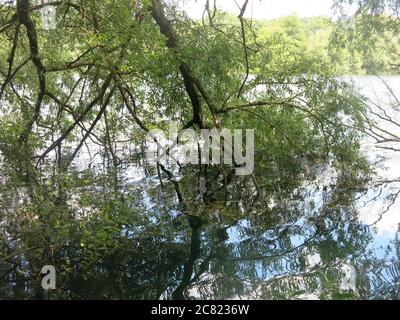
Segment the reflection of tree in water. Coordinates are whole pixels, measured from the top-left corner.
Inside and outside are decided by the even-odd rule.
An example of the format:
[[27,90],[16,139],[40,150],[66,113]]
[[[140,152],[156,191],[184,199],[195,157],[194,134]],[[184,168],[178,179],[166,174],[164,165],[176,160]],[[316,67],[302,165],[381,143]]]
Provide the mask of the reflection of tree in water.
[[[95,5],[96,1],[52,3],[59,17],[55,32],[43,30],[36,11],[46,5],[33,6],[26,0],[10,3],[1,18],[4,46],[0,51],[2,61],[0,98],[2,102],[0,140],[0,227],[0,297],[23,297],[48,298],[40,287],[40,270],[45,264],[57,267],[57,291],[49,293],[49,298],[169,298],[250,296],[256,293],[268,297],[268,291],[275,290],[288,297],[297,295],[298,287],[283,282],[325,268],[334,262],[343,263],[367,245],[368,232],[361,233],[362,226],[355,221],[351,207],[354,192],[338,197],[340,188],[327,186],[323,191],[300,188],[300,181],[284,166],[294,158],[307,157],[322,161],[330,159],[350,168],[366,167],[359,153],[359,142],[365,108],[358,93],[344,81],[332,78],[332,69],[317,61],[290,59],[300,53],[297,44],[287,47],[287,40],[256,40],[251,25],[243,22],[248,1],[242,7],[236,26],[221,16],[222,30],[217,30],[211,18],[207,26],[189,19],[173,6],[158,0],[149,1],[149,7],[129,6],[123,1]],[[267,177],[268,169],[258,173],[261,179],[239,179],[212,169],[200,172],[187,168],[180,175],[169,173],[166,168],[149,174],[140,181],[127,178],[128,168],[123,168],[134,153],[125,147],[137,148],[151,128],[162,128],[177,119],[181,128],[252,128],[257,131],[256,142],[261,166],[277,167],[288,176]],[[324,295],[337,291],[337,277],[322,275]],[[108,153],[103,167],[96,167],[94,159],[98,153]],[[90,157],[87,169],[77,158]],[[305,198],[319,201],[304,208]],[[310,270],[310,265],[319,259],[322,266]],[[309,284],[301,290],[315,293]],[[143,167],[137,166],[135,170],[143,174]],[[71,166],[80,164],[80,168],[73,170]],[[70,32],[71,26],[80,32]]]
[[[335,191],[333,191],[332,200],[325,203],[318,217],[303,219],[305,213],[294,207],[280,207],[270,210],[255,211],[255,215],[244,218],[235,228],[240,235],[238,241],[227,244],[220,243],[208,250],[211,254],[203,260],[212,262],[207,266],[209,270],[203,270],[203,279],[198,273],[188,285],[195,287],[195,296],[205,298],[219,297],[224,298],[240,297],[251,298],[263,298],[280,297],[284,298],[319,289],[323,297],[324,289],[328,293],[340,293],[343,277],[340,266],[344,264],[348,256],[361,251],[368,244],[368,237],[362,225],[355,222],[350,211],[346,212],[346,203],[340,202],[341,210],[337,209],[335,205]],[[313,256],[320,261],[310,261]]]
[[[23,206],[16,203],[1,214],[8,219],[25,216],[2,225],[2,240],[5,244],[0,261],[1,281],[0,292],[2,297],[41,297],[39,270],[44,264],[54,264],[58,272],[56,293],[50,293],[52,297],[79,298],[134,298],[139,299],[172,298],[176,299],[205,298],[344,298],[395,295],[392,279],[398,279],[398,254],[393,256],[393,266],[382,265],[383,261],[365,253],[371,238],[368,228],[357,220],[354,204],[359,186],[349,186],[349,180],[343,175],[329,185],[303,184],[290,178],[264,176],[265,184],[259,184],[259,195],[251,179],[222,174],[214,168],[203,169],[184,168],[178,180],[168,169],[161,167],[162,184],[151,172],[142,182],[125,182],[123,176],[106,172],[104,176],[88,172],[70,173],[60,182],[62,189],[43,183],[42,189],[32,191],[37,199],[31,204]],[[371,287],[370,274],[383,276],[390,271],[393,277]],[[14,190],[3,189],[5,209],[7,200],[16,202]],[[43,213],[43,221],[31,219],[38,210]]]

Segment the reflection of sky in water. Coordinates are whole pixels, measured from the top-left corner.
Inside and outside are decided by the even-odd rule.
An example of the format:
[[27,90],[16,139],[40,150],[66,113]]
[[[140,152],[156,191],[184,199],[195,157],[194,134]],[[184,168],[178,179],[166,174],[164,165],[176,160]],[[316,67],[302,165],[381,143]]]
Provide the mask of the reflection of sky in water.
[[[255,295],[260,294],[275,280],[282,282],[295,281],[298,287],[306,291],[300,298],[318,298],[318,292],[323,290],[322,277],[319,273],[315,274],[315,270],[325,268],[338,273],[339,285],[342,290],[350,290],[356,288],[357,268],[357,259],[349,249],[341,257],[339,252],[333,252],[331,256],[321,252],[323,248],[329,252],[329,241],[337,242],[344,239],[337,233],[342,232],[348,234],[355,232],[354,241],[361,241],[352,227],[353,222],[343,210],[329,215],[332,192],[336,182],[336,173],[325,166],[312,168],[312,179],[303,181],[301,185],[293,191],[290,201],[283,203],[278,195],[271,195],[271,199],[266,199],[267,214],[276,215],[285,215],[285,210],[292,214],[262,230],[253,220],[251,209],[241,198],[237,206],[244,216],[227,229],[228,240],[224,241],[224,245],[232,247],[233,259],[238,258],[235,262],[238,267],[236,276],[243,280],[245,287],[258,282],[250,291]],[[365,233],[371,232],[372,238],[364,245],[362,254],[381,259],[390,266],[390,258],[398,258],[394,248],[387,250],[388,245],[394,240],[399,230],[400,216],[400,201],[391,202],[390,196],[400,191],[400,183],[378,183],[383,179],[391,180],[400,178],[400,153],[377,149],[367,139],[363,144],[363,149],[371,161],[379,161],[376,171],[376,176],[369,189],[357,192],[353,210],[357,212],[355,219],[366,226]],[[168,192],[161,192],[159,179],[154,172],[149,176],[143,165],[129,164],[123,170],[124,183],[129,187],[125,192],[134,194],[137,198],[133,201],[150,223],[155,225],[163,223],[164,214],[168,214],[172,221],[182,215],[182,210],[179,206],[172,186]],[[373,99],[376,93],[383,97],[385,87],[379,84],[376,78],[364,77],[354,79],[362,88],[362,92]],[[244,258],[243,249],[256,243],[264,243],[262,255],[266,258],[242,261],[238,260]],[[328,230],[327,240],[323,235],[314,243],[310,240],[318,230],[316,220]],[[316,290],[307,292],[305,273],[313,274]],[[206,282],[213,282],[218,275],[206,271],[200,278]],[[202,204],[194,201],[189,204],[189,210],[202,212]],[[183,244],[188,241],[183,234],[177,232],[173,242]],[[400,88],[400,78],[387,78],[388,83],[394,88]],[[193,297],[199,296],[199,289],[194,285],[189,289]],[[251,263],[254,270],[253,278],[246,274],[246,269]],[[93,162],[93,158],[82,152],[80,160]],[[376,274],[366,269],[364,273],[372,280]],[[351,243],[336,244],[336,250],[340,250],[341,246],[351,246]],[[209,210],[217,215],[222,208],[216,207]],[[381,273],[389,280],[392,276],[382,269]],[[133,236],[136,232],[126,229],[127,235]],[[300,267],[300,258],[305,260],[305,267]],[[260,208],[255,208],[255,212],[264,213]],[[191,192],[195,191],[193,183],[189,188]],[[277,255],[269,258],[271,251]],[[206,226],[202,232],[209,232]]]
[[[290,253],[283,253],[281,257],[273,257],[267,261],[254,261],[254,276],[260,280],[259,285],[250,289],[251,295],[235,297],[243,299],[254,298],[264,293],[266,287],[271,286],[272,281],[297,283],[298,290],[306,290],[304,294],[297,297],[303,299],[318,298],[323,289],[320,276],[315,277],[317,289],[313,292],[307,292],[305,273],[326,267],[327,261],[322,259],[319,251],[307,242],[315,232],[315,225],[309,222],[309,218],[321,213],[329,200],[329,188],[335,180],[335,172],[326,171],[325,167],[316,172],[316,179],[312,181],[305,181],[297,192],[303,195],[304,202],[293,200],[292,207],[303,212],[301,216],[287,228],[293,228],[298,227],[298,233],[294,232],[285,238],[286,245],[301,252],[306,261],[307,269],[299,272],[298,257],[294,251]],[[363,143],[363,150],[370,160],[378,163],[376,174],[369,189],[358,193],[354,206],[357,213],[357,219],[366,226],[365,232],[371,232],[372,236],[371,240],[364,249],[365,256],[372,256],[376,259],[384,262],[379,275],[394,283],[393,275],[385,268],[390,268],[393,263],[390,259],[398,259],[396,249],[389,245],[396,239],[396,235],[399,231],[400,215],[400,201],[393,201],[390,196],[400,191],[400,182],[379,184],[383,180],[394,180],[400,178],[400,153],[375,148],[367,138]],[[241,257],[239,249],[240,244],[261,241],[262,239],[271,240],[275,237],[269,237],[271,230],[266,230],[262,235],[254,236],[247,232],[253,228],[249,220],[243,219],[227,230],[229,238],[226,243],[237,247],[236,256]],[[354,258],[351,254],[344,258],[339,258],[328,262],[339,275],[341,291],[356,290],[358,272]],[[357,77],[353,79],[361,89],[363,94],[373,99],[378,95],[381,103],[387,103],[391,100],[386,97],[386,87],[374,77]],[[332,229],[329,235],[332,241],[340,241],[333,221],[325,217],[324,221],[325,225],[331,225]],[[400,88],[400,78],[389,78],[385,79],[391,88]],[[371,287],[376,288],[376,272],[363,271],[371,281]],[[344,221],[341,230],[350,233],[350,221]],[[268,207],[271,209],[279,204],[279,199],[271,199]],[[390,128],[384,127],[389,130],[395,130],[396,134],[400,134],[400,128]],[[245,266],[249,261],[237,262]],[[273,244],[279,248],[279,239]],[[245,279],[247,275],[238,275]],[[192,296],[196,296],[194,287]],[[210,280],[213,275],[208,274]],[[248,280],[249,287],[252,281]]]

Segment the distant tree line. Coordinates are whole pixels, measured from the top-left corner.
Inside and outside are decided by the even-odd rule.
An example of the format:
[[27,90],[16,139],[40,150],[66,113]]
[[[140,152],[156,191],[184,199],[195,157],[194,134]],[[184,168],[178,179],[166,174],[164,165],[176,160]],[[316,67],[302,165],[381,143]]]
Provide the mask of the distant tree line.
[[327,17],[320,17],[304,18],[294,15],[272,20],[258,20],[253,22],[256,27],[257,36],[271,46],[271,52],[275,52],[274,47],[281,46],[287,52],[291,54],[292,59],[307,64],[318,63],[330,66],[331,70],[337,74],[348,75],[378,74],[382,75],[389,74],[399,74],[399,67],[398,60],[400,49],[399,36],[387,28],[392,19],[387,15],[382,13],[374,17],[370,14],[349,17],[333,20]]

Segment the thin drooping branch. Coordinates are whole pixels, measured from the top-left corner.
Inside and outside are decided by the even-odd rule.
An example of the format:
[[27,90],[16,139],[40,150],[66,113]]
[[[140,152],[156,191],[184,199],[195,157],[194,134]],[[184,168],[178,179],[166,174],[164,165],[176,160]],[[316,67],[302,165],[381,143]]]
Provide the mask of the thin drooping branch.
[[69,70],[78,69],[84,67],[90,67],[94,65],[94,61],[88,60],[90,61],[79,61],[71,63],[68,63],[62,66],[47,67],[46,70],[46,72],[57,72]]
[[[63,111],[64,111],[71,115],[72,116],[74,121],[77,121],[78,117],[78,116],[74,111],[72,107],[67,104],[69,99],[65,100],[67,101],[62,101],[52,93],[48,91],[47,90],[46,95],[47,96],[51,99],[59,106],[58,117],[60,116]],[[90,140],[95,144],[101,146],[102,140],[98,135],[91,131],[90,136]],[[82,131],[87,132],[88,130],[83,122],[78,122],[77,124],[81,129]],[[54,133],[53,131],[52,134]]]
[[0,90],[0,100],[1,100],[5,89],[7,85],[10,81],[12,78],[12,72],[15,55],[16,50],[17,48],[20,30],[20,26],[18,24],[15,29],[15,33],[14,35],[12,48],[8,59],[8,64],[9,64],[6,78]]
[[29,0],[17,0],[17,12],[19,24],[24,25],[26,29],[29,42],[30,52],[30,58],[36,69],[38,77],[39,85],[39,90],[34,109],[34,114],[28,123],[27,127],[24,133],[20,136],[20,141],[26,142],[34,124],[39,119],[41,106],[45,93],[46,89],[45,68],[42,62],[39,51],[39,46],[37,36],[36,28],[30,14],[30,4]]
[[44,159],[51,151],[62,143],[75,128],[78,124],[82,122],[82,121],[93,108],[94,106],[102,100],[112,80],[112,74],[109,74],[105,80],[100,90],[100,92],[91,102],[74,122],[61,136],[61,137],[56,140],[40,157],[40,159]]
[[213,1],[213,9],[210,8],[210,0],[207,0],[205,6],[205,7],[202,18],[203,24],[205,24],[204,21],[204,17],[207,12],[208,18],[210,25],[213,25],[213,22],[217,12],[216,1],[216,0]]
[[[94,61],[91,59],[83,59],[85,56],[92,52],[97,48],[101,46],[95,45],[86,50],[82,53],[74,60],[70,62],[65,63],[60,66],[47,66],[46,68],[46,72],[56,72],[61,71],[70,70],[83,67],[90,67],[94,65]],[[113,48],[113,50],[117,49],[118,48]]]
[[300,95],[296,95],[292,97],[281,101],[256,101],[236,106],[228,107],[216,111],[216,113],[221,114],[230,113],[228,112],[234,111],[238,111],[250,108],[258,107],[271,106],[283,106],[288,103],[292,102],[295,98],[299,96]]
[[114,93],[116,88],[115,84],[111,89],[102,105],[102,106],[95,119],[88,130],[87,131],[84,136],[81,140],[78,145],[75,149],[73,153],[68,160],[67,164],[66,162],[66,167],[68,167],[76,157],[78,153],[87,139],[90,135],[93,130],[96,126],[99,121],[102,117]]
[[248,80],[250,72],[249,59],[248,55],[247,42],[245,28],[245,23],[244,16],[249,0],[246,0],[244,4],[241,9],[241,11],[238,17],[239,21],[240,19],[242,38],[243,46],[245,62],[246,70],[246,74],[241,86],[238,92],[238,99],[242,94],[243,90]]
[[114,150],[114,140],[110,132],[111,130],[109,122],[108,114],[107,110],[104,110],[103,116],[104,115],[105,135],[105,143],[107,146],[110,153],[112,157],[114,167],[118,167],[117,166],[121,161],[116,154]]
[[[6,90],[5,89],[8,84],[12,84],[12,81],[15,76],[30,60],[31,59],[27,59],[24,61],[17,67],[15,69],[9,76],[7,75],[5,76],[6,78],[5,82],[3,83],[2,90]],[[0,101],[2,97],[2,95],[1,94],[0,97]],[[12,88],[12,85],[11,86]]]
[[[168,147],[163,146],[156,137],[151,134],[151,131],[145,124],[138,116],[135,109],[135,103],[133,99],[133,95],[130,93],[128,89],[124,88],[119,78],[114,72],[114,78],[118,89],[124,102],[124,104],[133,118],[135,122],[142,130],[150,135],[153,140],[157,145],[159,149],[159,150],[163,150],[164,153],[168,153]],[[171,158],[175,160],[178,165],[180,166],[180,164],[178,160],[171,156]]]

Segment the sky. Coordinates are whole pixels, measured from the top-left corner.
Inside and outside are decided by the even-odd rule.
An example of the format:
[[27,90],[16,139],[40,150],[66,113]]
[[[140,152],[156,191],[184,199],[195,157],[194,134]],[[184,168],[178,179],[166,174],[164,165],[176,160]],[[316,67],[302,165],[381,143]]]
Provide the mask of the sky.
[[[274,19],[293,14],[296,14],[301,17],[308,17],[324,15],[329,16],[333,16],[332,4],[333,6],[333,0],[250,0],[246,15],[248,18],[252,17],[256,19]],[[206,0],[185,0],[182,5],[185,11],[193,18],[197,19],[201,18]],[[217,0],[217,6],[218,8],[230,13],[239,14],[240,10],[234,0]],[[240,7],[244,4],[244,0],[236,0]],[[209,1],[213,4],[213,0]]]

